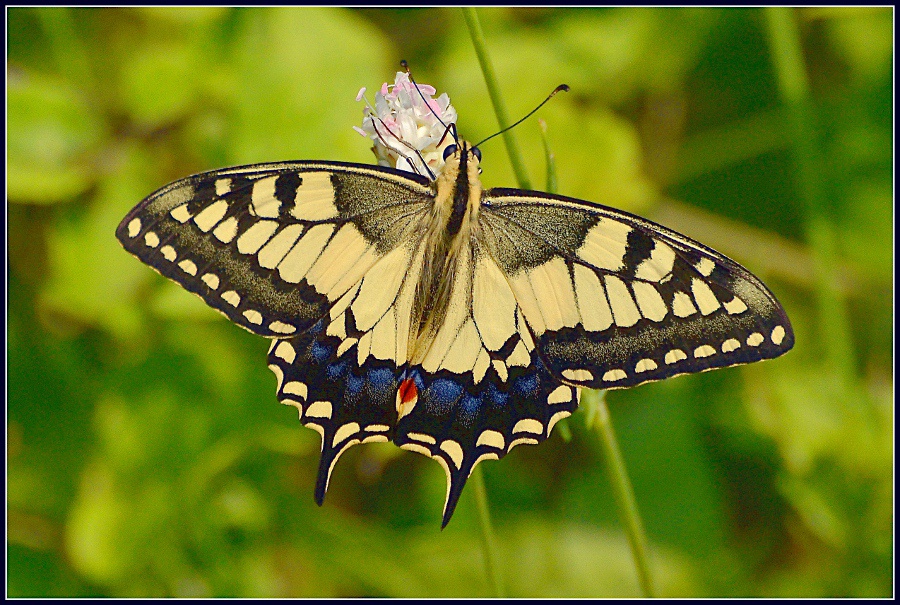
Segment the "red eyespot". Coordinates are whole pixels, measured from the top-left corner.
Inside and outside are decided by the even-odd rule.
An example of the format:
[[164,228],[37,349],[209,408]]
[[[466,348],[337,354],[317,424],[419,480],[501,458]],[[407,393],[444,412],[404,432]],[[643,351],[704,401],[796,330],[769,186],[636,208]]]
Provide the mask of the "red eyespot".
[[406,379],[399,386],[398,392],[401,404],[406,404],[417,399],[418,395],[416,385],[412,379]]

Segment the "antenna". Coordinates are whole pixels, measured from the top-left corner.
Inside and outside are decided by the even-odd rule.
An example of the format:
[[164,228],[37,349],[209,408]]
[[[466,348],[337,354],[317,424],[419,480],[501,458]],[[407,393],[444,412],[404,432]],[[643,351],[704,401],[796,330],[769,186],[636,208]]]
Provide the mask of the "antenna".
[[[401,60],[400,64],[409,76],[419,95],[434,116],[446,129],[440,140],[442,142],[447,133],[452,129],[450,128],[456,125],[452,124],[449,127],[434,110],[424,97],[410,70],[406,60]],[[455,141],[458,141],[458,137],[455,128],[453,128],[453,137]]]
[[[408,75],[420,97],[435,117],[446,129],[440,140],[442,143],[448,132],[452,131],[452,135],[457,144],[459,140],[455,124],[446,125],[425,98],[414,78],[410,70],[406,60],[401,60],[400,64]],[[524,121],[536,112],[554,96],[560,92],[568,92],[571,88],[565,84],[561,84],[554,89],[541,103],[526,115],[513,124],[486,138],[473,146],[475,149],[483,143],[515,127]],[[408,147],[412,148],[411,146],[404,142]]]
[[541,103],[525,116],[513,124],[488,137],[473,146],[478,147],[483,143],[511,129],[524,121],[538,110],[560,91],[567,92],[570,90],[569,86],[565,84],[561,84],[554,89],[542,103]]

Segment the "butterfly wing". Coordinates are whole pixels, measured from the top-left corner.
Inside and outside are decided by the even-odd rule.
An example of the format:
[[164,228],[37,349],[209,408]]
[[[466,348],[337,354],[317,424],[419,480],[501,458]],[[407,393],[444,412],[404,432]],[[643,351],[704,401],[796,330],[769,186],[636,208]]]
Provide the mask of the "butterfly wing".
[[428,179],[401,171],[343,163],[293,162],[217,170],[178,181],[149,196],[123,220],[116,233],[125,248],[248,330],[273,338],[268,364],[278,379],[278,399],[299,409],[301,421],[321,434],[322,448],[315,498],[321,504],[336,460],[349,447],[362,442],[391,440],[401,447],[432,457],[446,470],[448,483],[443,522],[448,523],[466,480],[478,461],[500,458],[520,443],[538,443],[547,438],[556,422],[576,409],[580,386],[612,388],[781,355],[794,344],[790,324],[776,300],[758,280],[734,262],[678,234],[634,216],[569,198],[503,189],[486,191],[477,228],[446,279],[452,293],[443,321],[422,360],[409,364],[413,302],[426,251],[422,219],[435,202]]
[[485,193],[480,219],[482,239],[505,274],[535,340],[537,348],[549,371],[567,384],[606,389],[628,387],[676,375],[777,357],[793,347],[794,338],[790,323],[779,302],[759,280],[737,263],[686,237],[634,215],[571,198],[509,189],[493,189]]
[[498,459],[518,444],[544,441],[553,425],[577,407],[577,388],[564,385],[550,375],[534,351],[534,343],[516,307],[513,294],[496,264],[476,248],[463,250],[456,272],[447,276],[452,282],[452,302],[445,321],[421,364],[407,364],[413,298],[423,262],[424,241],[411,239],[414,245],[401,246],[384,256],[331,308],[327,316],[302,335],[276,341],[269,352],[269,365],[278,378],[278,398],[298,408],[302,422],[322,435],[322,451],[315,495],[321,504],[337,459],[346,449],[361,442],[393,440],[398,446],[434,458],[448,474],[443,524],[448,523],[470,472],[481,459]]
[[571,414],[578,405],[578,388],[562,384],[549,373],[535,351],[535,344],[518,309],[513,293],[498,266],[475,238],[460,254],[452,280],[451,304],[444,322],[423,361],[409,370],[398,394],[398,421],[394,441],[398,446],[432,457],[443,467],[447,476],[447,487],[442,526],[449,522],[467,479],[476,465],[483,460],[500,458],[521,443],[536,444],[547,438],[556,422]]
[[411,236],[404,245],[399,245],[382,256],[364,274],[309,331],[291,338],[275,340],[269,352],[269,366],[278,378],[278,400],[298,408],[302,424],[321,433],[322,447],[315,497],[318,504],[323,502],[333,468],[341,454],[353,445],[371,441],[385,441],[394,439],[398,415],[397,394],[408,340],[404,325],[409,323],[411,299],[418,267],[414,262],[422,243]]
[[356,443],[390,439],[394,436],[398,366],[405,353],[398,350],[397,310],[399,293],[406,292],[413,257],[422,237],[417,222],[434,201],[428,179],[402,171],[343,163],[294,162],[256,165],[213,171],[179,180],[146,198],[121,223],[116,234],[128,251],[201,298],[246,329],[274,339],[269,352],[269,366],[278,378],[277,396],[281,402],[297,407],[302,422],[322,436],[322,454],[315,498],[322,503],[335,462],[345,450]]
[[253,165],[207,172],[176,181],[149,196],[126,216],[115,232],[127,251],[195,294],[236,323],[253,332],[268,337],[289,336],[309,329],[382,257],[404,240],[411,218],[429,204],[432,194],[425,177],[390,169],[344,163],[294,162]]

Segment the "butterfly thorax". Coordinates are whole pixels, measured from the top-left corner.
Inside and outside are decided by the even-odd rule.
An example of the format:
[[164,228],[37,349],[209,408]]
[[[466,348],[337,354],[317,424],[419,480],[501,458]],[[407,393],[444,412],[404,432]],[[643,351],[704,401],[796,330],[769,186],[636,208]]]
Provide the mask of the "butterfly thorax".
[[461,140],[457,150],[447,158],[442,172],[434,182],[435,202],[426,219],[422,270],[416,285],[409,336],[408,360],[414,364],[421,363],[426,357],[440,330],[447,321],[450,304],[455,290],[468,284],[465,272],[470,265],[472,252],[471,242],[476,230],[482,192],[478,159],[471,151],[471,145]]

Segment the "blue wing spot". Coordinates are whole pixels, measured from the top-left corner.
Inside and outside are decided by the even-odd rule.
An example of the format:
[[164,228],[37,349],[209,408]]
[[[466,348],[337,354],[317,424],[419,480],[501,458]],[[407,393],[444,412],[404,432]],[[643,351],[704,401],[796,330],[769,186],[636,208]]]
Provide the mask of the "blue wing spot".
[[410,377],[414,382],[418,391],[421,393],[425,390],[425,385],[424,380],[419,371],[413,368],[410,373]]
[[477,397],[464,392],[457,414],[457,421],[467,427],[471,427],[478,416],[479,411],[483,404],[483,394]]
[[491,406],[495,408],[502,408],[508,406],[509,394],[497,388],[495,384],[488,382],[486,392],[486,401],[490,402]]
[[319,320],[314,326],[309,329],[308,334],[312,335],[316,335],[320,333],[324,329],[325,325],[324,320]]
[[357,376],[351,372],[347,377],[346,386],[347,394],[349,395],[348,399],[352,397],[354,398],[362,392],[365,384],[365,378],[362,376]]
[[381,390],[391,386],[394,380],[394,373],[388,368],[375,368],[368,371],[368,380],[370,385],[377,390]]
[[333,380],[338,379],[342,377],[347,373],[348,369],[348,363],[345,361],[339,361],[334,363],[327,366],[326,371],[326,375],[329,379]]
[[321,363],[328,359],[332,355],[332,350],[318,341],[313,341],[313,342],[310,348],[310,353],[316,363]]
[[477,397],[471,395],[466,392],[461,399],[460,410],[468,415],[468,414],[475,415],[483,403],[483,399],[481,396]]
[[536,397],[539,386],[539,381],[536,373],[526,375],[522,376],[515,381],[513,388],[524,397],[529,398]]
[[459,400],[463,393],[463,389],[462,385],[455,381],[448,379],[439,379],[433,381],[429,388],[434,399],[442,408],[451,406]]

